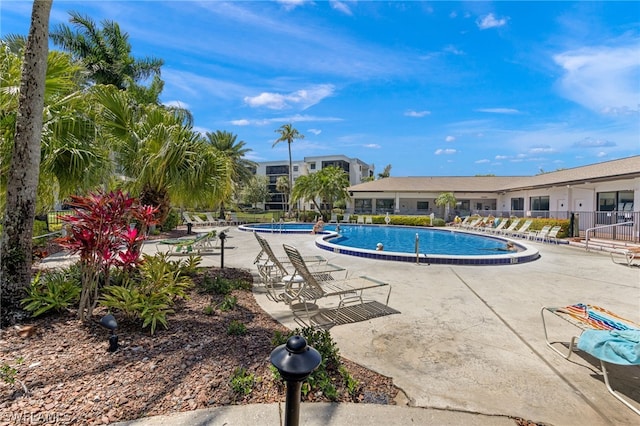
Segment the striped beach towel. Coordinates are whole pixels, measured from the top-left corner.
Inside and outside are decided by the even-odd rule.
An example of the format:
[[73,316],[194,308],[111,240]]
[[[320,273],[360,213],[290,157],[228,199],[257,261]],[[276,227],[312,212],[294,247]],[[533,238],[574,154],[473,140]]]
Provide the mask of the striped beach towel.
[[589,328],[597,330],[627,330],[640,329],[640,325],[634,322],[619,316],[599,306],[580,303],[564,307],[552,309],[553,312],[559,314],[565,314],[572,323],[581,328]]

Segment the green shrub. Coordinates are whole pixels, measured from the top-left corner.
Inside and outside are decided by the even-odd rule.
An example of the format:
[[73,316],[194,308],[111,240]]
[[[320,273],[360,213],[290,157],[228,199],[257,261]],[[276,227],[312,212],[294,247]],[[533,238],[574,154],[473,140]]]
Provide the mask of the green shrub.
[[166,232],[172,230],[176,228],[180,222],[180,216],[179,212],[173,209],[172,209],[165,220],[160,226],[161,229]]
[[190,277],[185,274],[185,261],[169,261],[166,254],[158,254],[154,256],[144,255],[143,260],[137,270],[138,274],[132,274],[123,278],[120,285],[110,285],[104,288],[101,301],[101,305],[111,309],[119,310],[127,317],[131,319],[139,318],[143,321],[142,328],[150,327],[151,334],[154,334],[158,324],[167,327],[167,315],[174,312],[172,308],[178,298],[188,298],[187,290],[192,287],[193,283]]
[[434,217],[433,226],[437,227],[441,227],[446,225],[446,223],[444,219],[440,218],[435,218]]
[[[331,400],[335,400],[339,397],[334,382],[341,379],[345,384],[350,394],[355,395],[358,390],[358,382],[353,379],[341,363],[339,351],[328,330],[317,329],[312,327],[306,327],[301,329],[296,329],[287,333],[283,333],[276,331],[271,341],[274,347],[285,343],[291,337],[295,335],[299,335],[305,338],[308,345],[318,350],[322,357],[322,361],[320,365],[303,383],[301,390],[302,394],[306,396],[309,392],[315,391],[319,391]],[[275,379],[280,379],[278,374]]]
[[251,289],[252,285],[253,284],[239,279],[229,279],[218,276],[213,277],[205,275],[199,287],[199,292],[209,294],[229,295],[234,290],[242,289],[245,290]]
[[206,306],[203,309],[203,313],[206,315],[213,315],[215,311],[215,309],[214,305],[210,304]]
[[69,270],[61,269],[43,273],[39,272],[32,281],[30,286],[27,289],[27,296],[21,302],[25,310],[31,312],[32,316],[36,317],[50,311],[55,311],[59,312],[78,302],[81,289],[80,282],[78,278],[69,273]]
[[237,303],[237,299],[235,296],[231,296],[227,295],[222,302],[218,305],[218,309],[221,311],[227,311],[232,310],[236,307]]
[[248,395],[252,392],[253,388],[257,381],[256,377],[253,373],[249,373],[245,368],[240,367],[235,369],[231,377],[230,382],[232,390],[238,394],[244,395]]
[[247,329],[245,325],[241,322],[237,320],[232,320],[227,328],[227,334],[230,335],[234,335],[239,336],[243,335],[247,333]]

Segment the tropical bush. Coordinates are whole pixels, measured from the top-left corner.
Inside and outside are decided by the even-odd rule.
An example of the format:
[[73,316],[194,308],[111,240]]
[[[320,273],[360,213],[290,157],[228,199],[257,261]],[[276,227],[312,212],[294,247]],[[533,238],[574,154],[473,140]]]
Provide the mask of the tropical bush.
[[155,256],[145,255],[137,270],[124,277],[120,285],[110,285],[105,287],[100,302],[102,306],[118,311],[129,319],[141,319],[143,328],[150,327],[150,331],[153,335],[158,325],[167,326],[167,315],[174,312],[173,307],[178,298],[184,299],[188,297],[187,291],[193,286],[193,282],[187,273],[190,265],[185,261],[169,261],[166,254],[156,254]]
[[[154,223],[155,208],[138,205],[137,200],[119,191],[104,193],[91,193],[86,196],[71,196],[70,206],[75,210],[73,214],[61,217],[69,231],[68,235],[57,239],[56,242],[74,254],[79,253],[82,272],[82,287],[78,312],[80,320],[90,318],[98,300],[100,281],[108,283],[111,267],[131,269],[138,264],[141,245],[148,226]],[[139,228],[129,226],[133,221],[137,221]]]
[[31,313],[34,318],[48,312],[53,311],[59,312],[67,309],[78,302],[81,288],[79,277],[71,272],[71,269],[62,269],[46,272],[39,272],[32,281],[30,287],[26,288],[27,296],[21,302],[25,310]]
[[179,225],[180,221],[180,216],[179,212],[173,209],[171,209],[165,220],[160,226],[161,229],[166,232],[174,229]]
[[[318,350],[322,358],[320,366],[303,382],[301,390],[304,397],[311,392],[320,392],[328,398],[332,400],[337,400],[338,394],[335,384],[337,380],[341,380],[344,384],[351,396],[355,395],[359,389],[359,385],[357,381],[353,379],[341,362],[338,348],[331,336],[329,331],[310,327],[306,327],[301,329],[297,328],[287,333],[282,333],[277,330],[272,339],[272,344],[276,347],[287,342],[289,338],[296,335],[300,335],[306,339],[308,345]],[[281,379],[276,369],[271,369],[277,379]]]

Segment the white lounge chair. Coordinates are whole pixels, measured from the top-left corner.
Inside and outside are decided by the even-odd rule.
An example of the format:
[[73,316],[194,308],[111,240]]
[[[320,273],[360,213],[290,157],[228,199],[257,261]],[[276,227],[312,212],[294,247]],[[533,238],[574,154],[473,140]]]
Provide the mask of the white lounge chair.
[[330,219],[328,223],[338,223],[337,214],[335,213],[331,213],[331,215]]
[[357,224],[364,224],[364,216],[362,215],[358,215],[357,220]]
[[508,235],[514,237],[520,237],[525,238],[523,237],[527,236],[528,229],[533,222],[532,218],[525,221],[525,222],[518,230],[512,231],[506,235]]
[[343,216],[342,220],[340,220],[340,223],[350,223],[350,216],[352,216],[348,213],[345,213]]
[[365,219],[365,224],[373,224],[372,219],[372,217],[370,216],[366,216]]
[[[295,247],[284,244],[283,247],[295,270],[295,274],[302,276],[303,280],[302,284],[296,283],[286,286],[282,296],[289,304],[296,320],[300,325],[309,326],[314,325],[311,314],[320,310],[316,302],[321,299],[331,297],[339,297],[338,309],[349,304],[364,304],[363,294],[365,290],[389,286],[385,306],[388,305],[391,287],[388,283],[379,281],[365,276],[353,277],[346,277],[342,279],[337,279],[329,273],[323,274],[313,274],[299,252]],[[301,318],[300,314],[305,314],[306,319]]]
[[[607,363],[630,366],[640,366],[640,355],[637,351],[638,339],[640,339],[640,324],[635,323],[599,306],[584,304],[577,304],[563,307],[542,307],[541,314],[546,344],[552,350],[568,360],[574,352],[574,348],[584,351],[600,361],[601,370],[608,392],[640,416],[640,409],[635,406],[626,398],[612,388],[606,365]],[[545,312],[554,314],[559,317],[582,330],[579,336],[574,335],[568,344],[568,350],[561,350],[554,345],[561,344],[565,346],[566,342],[550,341]]]

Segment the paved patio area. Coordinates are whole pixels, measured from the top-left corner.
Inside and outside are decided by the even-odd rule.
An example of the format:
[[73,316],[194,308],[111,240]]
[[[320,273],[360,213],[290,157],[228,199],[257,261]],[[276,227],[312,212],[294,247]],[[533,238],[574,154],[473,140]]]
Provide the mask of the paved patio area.
[[[282,242],[296,246],[303,255],[321,254],[334,263],[348,268],[350,275],[366,275],[388,282],[393,286],[389,305],[401,313],[330,328],[343,356],[381,373],[393,377],[395,384],[403,390],[412,406],[491,415],[515,416],[556,425],[607,425],[636,424],[640,418],[607,392],[596,360],[585,354],[575,354],[569,362],[546,347],[540,316],[541,306],[561,306],[580,302],[600,305],[636,322],[640,322],[640,269],[614,264],[607,253],[588,253],[583,250],[563,245],[532,243],[541,253],[541,259],[530,263],[504,266],[468,266],[420,265],[366,259],[326,252],[314,247],[315,235],[260,234],[268,240],[276,252],[283,254]],[[225,243],[224,266],[255,269],[253,261],[260,248],[252,234],[232,228]],[[610,372],[613,385],[640,405],[640,367],[619,367]],[[275,318],[293,329],[297,326],[286,305],[270,301],[258,285],[255,291],[259,304]],[[565,342],[579,330],[557,318],[549,330]],[[213,254],[203,256],[205,265],[220,266],[221,256],[218,250]],[[374,298],[383,302],[387,292],[381,288]],[[148,244],[146,250],[155,251],[155,244]]]

